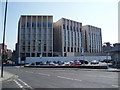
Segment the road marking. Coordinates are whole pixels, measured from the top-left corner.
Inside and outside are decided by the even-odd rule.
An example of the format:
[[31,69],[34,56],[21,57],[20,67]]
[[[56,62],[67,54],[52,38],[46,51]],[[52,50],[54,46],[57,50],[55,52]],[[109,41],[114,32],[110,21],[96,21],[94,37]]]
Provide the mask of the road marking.
[[29,88],[32,89],[34,89],[26,83],[20,79],[17,79]]
[[32,73],[34,72],[30,72],[28,73]]
[[114,77],[104,76],[100,76],[90,75],[86,75],[86,76],[99,78],[109,78],[116,79],[118,77]]
[[78,81],[82,81],[82,80],[70,78],[59,76],[57,76],[57,77],[66,79]]
[[49,74],[39,73],[38,74],[47,76],[51,76]]
[[111,85],[114,87],[118,87],[116,88],[120,87],[120,86],[116,85]]
[[13,81],[21,88],[23,88],[23,86],[15,80]]

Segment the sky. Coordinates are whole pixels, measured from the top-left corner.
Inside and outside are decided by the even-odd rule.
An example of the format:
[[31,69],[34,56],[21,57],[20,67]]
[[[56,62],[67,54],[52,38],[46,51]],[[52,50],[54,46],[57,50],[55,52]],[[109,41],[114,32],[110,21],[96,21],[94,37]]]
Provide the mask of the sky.
[[[90,25],[98,27],[102,29],[102,42],[109,42],[113,44],[118,42],[118,1],[115,0],[111,2],[107,1],[94,1],[90,2],[90,0],[88,1],[83,1],[77,2],[79,1],[65,2],[53,2],[55,1],[49,2],[42,2],[44,1],[38,2],[34,2],[31,0],[33,2],[28,1],[29,2],[18,2],[12,1],[14,2],[8,2],[7,20],[6,29],[6,37],[5,44],[7,44],[8,48],[14,50],[15,50],[15,43],[17,42],[18,30],[18,22],[21,14],[22,15],[53,15],[53,21],[55,22],[61,18],[63,17],[69,19],[79,22],[82,22],[82,25]],[[0,3],[0,12],[1,14],[0,19],[2,23],[3,23],[4,16],[5,2],[1,2],[3,3]],[[3,25],[4,24],[0,24],[0,27],[2,27],[0,30],[0,43],[2,43],[3,31]]]

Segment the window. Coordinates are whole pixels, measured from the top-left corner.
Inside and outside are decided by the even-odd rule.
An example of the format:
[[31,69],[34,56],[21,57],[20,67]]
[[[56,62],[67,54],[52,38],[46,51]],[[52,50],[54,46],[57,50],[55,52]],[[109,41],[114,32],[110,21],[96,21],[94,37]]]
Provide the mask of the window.
[[28,53],[30,50],[30,46],[28,46]]
[[32,57],[35,57],[35,53],[32,53]]
[[52,34],[52,29],[47,30],[49,31],[49,34]]
[[72,26],[70,26],[71,31],[72,30]]
[[65,24],[63,24],[63,29],[65,29]]
[[67,51],[70,52],[70,48],[68,46]]
[[38,51],[41,52],[41,46],[38,46]]
[[39,22],[37,25],[37,27],[41,27],[43,25]]
[[44,32],[44,34],[47,34],[47,31],[45,27]]
[[66,52],[66,47],[64,47],[64,52]]
[[28,41],[28,45],[30,45],[30,41]]
[[28,34],[28,40],[30,40],[30,34]]
[[35,51],[35,46],[33,46],[33,51]]
[[23,22],[22,27],[25,27],[27,25],[24,23]]
[[32,29],[28,28],[28,34],[30,34],[31,30]]
[[36,33],[36,29],[34,27],[33,32],[35,35]]
[[41,34],[41,29],[38,29],[38,33]]
[[28,21],[27,23],[27,27],[31,27],[31,25]]
[[71,47],[71,52],[73,52],[73,47]]
[[52,23],[50,21],[48,24],[48,27],[52,27]]
[[25,51],[25,46],[23,46],[22,49],[22,51]]
[[47,47],[45,46],[44,46],[44,50],[45,52]]
[[47,23],[44,22],[43,25],[43,27],[47,27]]
[[32,23],[32,27],[36,27],[36,23]]
[[67,30],[69,30],[69,26],[67,24]]

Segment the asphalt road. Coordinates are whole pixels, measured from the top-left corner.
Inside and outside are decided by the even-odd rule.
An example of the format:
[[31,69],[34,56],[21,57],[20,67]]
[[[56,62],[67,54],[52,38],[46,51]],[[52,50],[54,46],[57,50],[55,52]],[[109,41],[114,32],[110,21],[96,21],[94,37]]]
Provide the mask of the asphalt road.
[[70,68],[72,69],[53,68],[33,68],[15,67],[5,67],[4,70],[14,74],[17,74],[19,76],[16,80],[7,82],[4,82],[2,86],[4,87],[2,88],[31,88],[29,89],[38,88],[118,88],[118,73],[116,72],[111,72],[95,70],[90,70],[76,69]]

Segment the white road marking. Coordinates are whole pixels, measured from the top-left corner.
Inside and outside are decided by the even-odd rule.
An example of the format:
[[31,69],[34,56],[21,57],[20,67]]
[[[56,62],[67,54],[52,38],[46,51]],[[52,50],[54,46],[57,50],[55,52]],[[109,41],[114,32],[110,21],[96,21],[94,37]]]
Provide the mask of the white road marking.
[[39,73],[38,74],[47,76],[51,76],[49,74]]
[[34,72],[30,72],[28,73],[32,73]]
[[13,81],[21,88],[23,88],[23,86],[15,80]]
[[117,77],[113,77],[105,76],[101,76],[97,75],[99,76],[91,75],[86,75],[86,76],[99,78],[108,78],[117,79]]
[[120,87],[120,86],[116,85],[111,85],[114,87],[118,87],[116,88]]
[[29,88],[34,89],[26,83],[20,79],[17,79]]
[[78,81],[82,81],[82,80],[70,78],[59,76],[57,76],[57,77],[66,79]]

